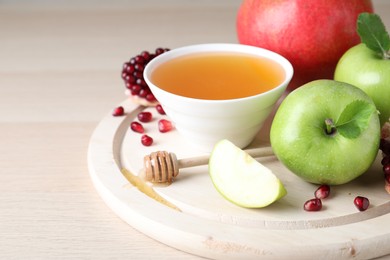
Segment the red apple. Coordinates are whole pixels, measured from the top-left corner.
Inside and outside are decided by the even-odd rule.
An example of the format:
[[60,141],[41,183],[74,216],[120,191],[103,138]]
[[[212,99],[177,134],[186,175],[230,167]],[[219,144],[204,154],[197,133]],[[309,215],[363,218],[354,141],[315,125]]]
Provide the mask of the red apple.
[[344,1],[336,0],[244,0],[239,9],[237,17],[237,33],[239,42],[243,44],[252,45],[272,50],[286,57],[292,64],[294,68],[294,76],[288,88],[292,89],[316,79],[332,79],[337,62],[348,49],[359,43],[360,39],[356,31],[356,21],[360,12],[373,12],[372,2],[368,0],[348,0]]

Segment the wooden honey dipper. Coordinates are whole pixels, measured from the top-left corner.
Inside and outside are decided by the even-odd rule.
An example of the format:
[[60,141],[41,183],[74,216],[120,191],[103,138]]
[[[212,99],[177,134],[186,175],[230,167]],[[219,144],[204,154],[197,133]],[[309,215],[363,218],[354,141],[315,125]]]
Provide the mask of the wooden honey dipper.
[[[174,179],[179,173],[179,169],[208,164],[209,159],[209,155],[188,158],[178,159],[174,153],[170,153],[166,151],[157,151],[145,156],[144,159],[144,169],[140,172],[140,177],[146,181],[154,183],[164,184],[168,184],[172,183]],[[245,150],[251,157],[256,158],[274,155],[271,147],[260,147],[262,148],[257,148]]]

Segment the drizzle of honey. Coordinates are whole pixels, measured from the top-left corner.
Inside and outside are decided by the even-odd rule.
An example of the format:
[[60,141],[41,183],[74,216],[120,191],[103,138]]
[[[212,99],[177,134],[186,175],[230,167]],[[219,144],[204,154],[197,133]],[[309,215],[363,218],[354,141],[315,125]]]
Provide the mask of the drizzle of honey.
[[175,58],[164,63],[157,67],[152,73],[151,78],[152,82],[160,88],[172,93],[186,97],[211,100],[218,100],[242,98],[262,93],[274,88],[282,83],[285,77],[284,69],[277,63],[267,58],[263,58],[248,54],[243,54],[224,52],[214,52],[210,53],[201,53],[185,55]]
[[124,168],[121,171],[125,178],[134,186],[140,191],[151,198],[164,205],[181,212],[181,210],[173,204],[161,196],[151,187],[144,181],[139,177],[135,175],[128,170]]

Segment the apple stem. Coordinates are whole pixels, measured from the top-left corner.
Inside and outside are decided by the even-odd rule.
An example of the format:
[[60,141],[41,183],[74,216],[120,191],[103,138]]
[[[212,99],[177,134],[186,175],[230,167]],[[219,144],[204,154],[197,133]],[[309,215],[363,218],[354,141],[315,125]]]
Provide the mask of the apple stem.
[[336,128],[332,119],[329,118],[325,120],[326,130],[326,134],[328,135],[332,135],[336,132]]

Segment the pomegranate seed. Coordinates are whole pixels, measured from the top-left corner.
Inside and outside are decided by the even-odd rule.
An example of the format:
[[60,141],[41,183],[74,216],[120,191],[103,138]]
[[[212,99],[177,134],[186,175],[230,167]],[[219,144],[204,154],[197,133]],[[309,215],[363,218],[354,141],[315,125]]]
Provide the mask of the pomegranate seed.
[[136,70],[140,72],[142,72],[144,70],[144,66],[142,64],[138,64],[138,63],[134,65],[135,70]]
[[166,114],[163,108],[159,103],[157,106],[156,104],[156,109],[159,114],[164,115]]
[[369,201],[366,197],[358,196],[356,198],[355,196],[354,203],[355,205],[359,211],[364,211],[368,208],[370,203],[369,202]]
[[144,133],[144,129],[142,125],[143,124],[138,123],[140,122],[135,122],[135,121],[130,124],[131,129],[135,132],[142,133]]
[[157,48],[155,52],[156,55],[159,55],[165,52],[166,51],[162,48]]
[[116,107],[113,112],[112,115],[115,116],[120,116],[124,115],[124,108],[121,106],[117,107]]
[[150,112],[140,112],[137,116],[138,120],[145,123],[148,122],[150,122],[152,119],[152,113]]
[[144,76],[143,75],[143,73],[139,71],[134,71],[132,75],[135,77],[136,81],[135,81],[138,85],[139,83],[140,77]]
[[381,139],[380,141],[380,145],[379,149],[383,151],[381,152],[383,152],[388,155],[389,153],[390,155],[390,142],[385,139]]
[[149,137],[151,136],[146,135],[142,135],[141,139],[141,143],[145,146],[149,146],[152,145],[153,141],[153,138]]
[[[130,75],[126,72],[124,71],[123,70],[121,76],[124,81],[126,77],[126,76]],[[126,81],[125,80],[125,82],[126,82]]]
[[138,95],[141,89],[142,89],[141,86],[140,86],[136,84],[132,85],[131,84],[130,90],[131,88],[131,94],[134,95]]
[[129,62],[131,64],[135,64],[136,62],[135,57],[132,57]]
[[161,133],[165,133],[171,131],[173,127],[171,121],[164,119],[160,119],[162,120],[159,120],[158,124],[158,128]]
[[133,65],[129,63],[125,63],[123,70],[123,72],[127,72],[125,73],[132,74],[135,70],[135,69],[134,65]]
[[132,84],[136,82],[136,78],[134,76],[127,74],[126,75],[124,78],[125,83],[132,83]]
[[384,176],[387,183],[390,183],[390,174],[385,174]]
[[390,174],[390,163],[387,164],[383,166],[383,170],[385,174]]
[[133,85],[132,83],[126,82],[125,83],[126,88],[131,90],[131,89]]
[[144,89],[141,89],[139,92],[138,96],[144,98],[147,96],[148,93],[149,95],[148,90]]
[[328,185],[322,185],[315,191],[314,196],[315,194],[315,198],[319,199],[323,199],[328,197],[330,193],[330,186]]
[[156,101],[156,100],[155,96],[151,93],[150,93],[146,95],[145,99],[148,101],[152,102]]
[[390,155],[387,155],[383,157],[381,161],[381,163],[383,166],[390,163]]
[[125,62],[123,65],[123,70],[125,70],[129,67],[127,66],[130,66],[130,63],[129,62]]
[[309,200],[304,203],[304,210],[309,211],[317,211],[321,210],[322,206],[322,204],[321,200],[317,198],[314,198]]
[[135,63],[138,64],[144,64],[146,62],[145,58],[141,55],[137,55],[135,58]]
[[147,63],[150,59],[150,53],[147,51],[143,51],[142,50],[141,55],[146,61]]
[[138,78],[136,81],[136,83],[144,87],[146,88],[144,89],[147,89],[150,93],[150,90],[146,83],[144,79]]

